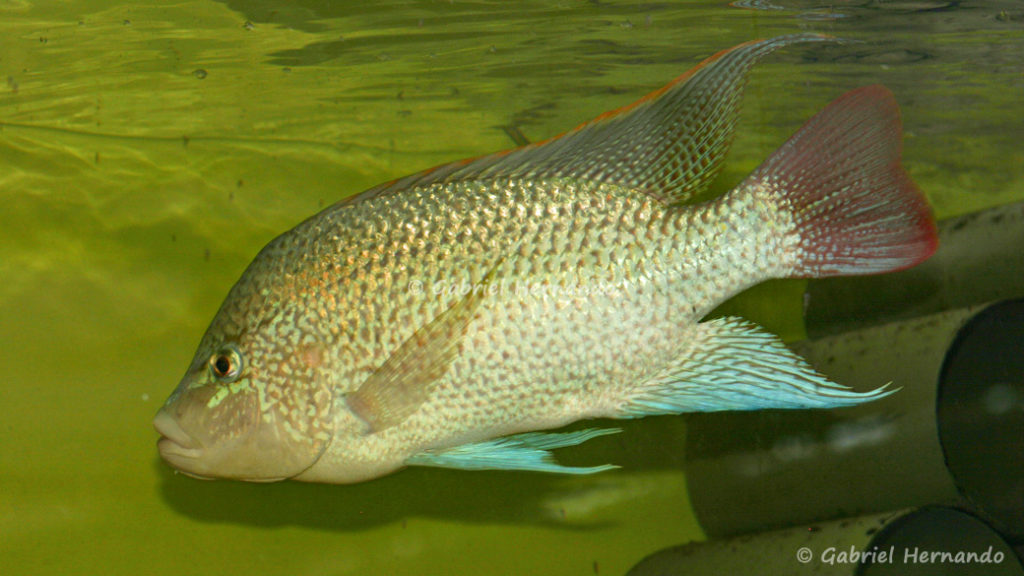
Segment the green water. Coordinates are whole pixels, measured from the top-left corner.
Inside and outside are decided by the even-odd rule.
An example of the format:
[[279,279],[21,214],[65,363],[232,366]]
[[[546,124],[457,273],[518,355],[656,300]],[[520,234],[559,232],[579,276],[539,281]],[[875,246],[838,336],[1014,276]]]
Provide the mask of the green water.
[[[617,462],[625,469],[593,477],[568,479],[534,474],[411,470],[357,486],[202,482],[176,475],[158,460],[150,419],[184,371],[203,330],[236,277],[264,243],[327,204],[388,179],[445,161],[513,146],[510,132],[538,141],[644,94],[717,51],[750,39],[804,30],[825,32],[864,41],[841,47],[794,47],[769,57],[753,74],[738,139],[719,188],[736,182],[817,109],[848,89],[873,82],[889,85],[904,108],[906,165],[942,218],[1024,198],[1024,9],[1019,2],[853,1],[833,4],[779,0],[788,10],[746,10],[717,2],[217,2],[200,0],[172,3],[0,1],[0,367],[0,570],[5,574],[433,574],[621,574],[649,551],[703,537],[692,515],[682,472],[684,419],[658,418],[626,423],[626,433],[563,453],[563,462]],[[800,336],[799,291],[783,283],[760,291],[737,306],[778,332]]]

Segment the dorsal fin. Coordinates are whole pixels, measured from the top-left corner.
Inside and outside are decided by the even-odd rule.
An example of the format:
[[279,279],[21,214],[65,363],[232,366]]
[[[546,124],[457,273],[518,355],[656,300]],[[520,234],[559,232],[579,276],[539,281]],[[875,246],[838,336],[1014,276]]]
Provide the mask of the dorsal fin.
[[471,179],[512,178],[569,178],[610,183],[644,191],[667,202],[682,202],[704,191],[719,171],[733,136],[741,98],[748,71],[761,58],[779,48],[797,43],[835,41],[832,37],[813,34],[796,34],[744,43],[714,55],[660,89],[627,106],[604,114],[560,136],[512,150],[444,165],[373,188],[348,200],[352,202],[416,186]]

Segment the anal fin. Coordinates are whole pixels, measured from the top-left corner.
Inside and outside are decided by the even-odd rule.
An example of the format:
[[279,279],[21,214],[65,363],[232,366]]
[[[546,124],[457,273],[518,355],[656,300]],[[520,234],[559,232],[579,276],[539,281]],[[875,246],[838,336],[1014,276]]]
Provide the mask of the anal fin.
[[613,464],[588,467],[572,467],[559,465],[548,450],[577,445],[596,437],[621,432],[616,428],[606,429],[590,429],[564,433],[531,432],[438,450],[429,450],[409,458],[405,464],[471,470],[517,470],[579,475],[591,474],[619,468]]
[[637,418],[650,415],[733,410],[829,408],[856,405],[885,397],[894,392],[884,386],[872,391],[860,393],[834,383],[815,371],[807,362],[788,349],[779,338],[747,320],[735,317],[724,317],[701,323],[690,354],[678,359],[653,378],[639,387],[614,416],[620,418]]

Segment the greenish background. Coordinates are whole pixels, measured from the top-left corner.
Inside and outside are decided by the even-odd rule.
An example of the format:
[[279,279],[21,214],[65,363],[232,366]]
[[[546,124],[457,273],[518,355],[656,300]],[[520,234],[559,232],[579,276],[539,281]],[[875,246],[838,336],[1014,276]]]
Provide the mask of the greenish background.
[[[863,41],[840,47],[793,47],[770,57],[753,73],[737,143],[717,189],[738,181],[810,115],[847,89],[871,83],[889,85],[903,106],[906,135],[905,163],[942,218],[1024,198],[1024,7],[1014,0],[973,2],[852,0],[827,7],[804,0],[725,2],[518,2],[188,1],[172,3],[71,2],[0,1],[0,543],[2,574],[620,574],[650,551],[703,537],[691,512],[682,469],[685,418],[653,418],[627,423],[625,433],[561,452],[562,462],[619,463],[624,470],[584,478],[414,469],[355,486],[202,482],[176,475],[158,460],[150,420],[191,359],[196,342],[232,283],[262,244],[329,203],[382,181],[439,163],[512,146],[511,132],[538,141],[655,89],[708,55],[743,41],[803,30],[825,32]],[[777,282],[734,305],[789,338],[800,336],[799,286]]]

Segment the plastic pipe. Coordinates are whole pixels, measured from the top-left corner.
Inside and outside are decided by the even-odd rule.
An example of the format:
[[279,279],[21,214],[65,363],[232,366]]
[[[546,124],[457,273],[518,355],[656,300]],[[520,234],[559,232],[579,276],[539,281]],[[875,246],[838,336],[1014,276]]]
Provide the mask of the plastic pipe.
[[940,247],[937,253],[922,265],[895,274],[821,279],[809,282],[805,294],[805,323],[808,337],[815,338],[866,327],[1024,295],[1024,201],[938,222]]
[[685,470],[694,513],[709,537],[728,536],[937,503],[969,504],[1013,539],[1024,536],[1024,299],[983,308],[968,308],[801,343],[793,347],[831,380],[865,391],[891,381],[902,389],[886,399],[849,409],[695,414],[688,419]]
[[959,576],[1024,576],[1020,559],[1006,541],[982,520],[967,512],[947,507],[926,507],[921,509],[879,514],[722,540],[692,543],[659,551],[645,558],[628,572],[626,576],[678,576],[780,574],[798,576],[802,574],[879,576],[955,574]]

